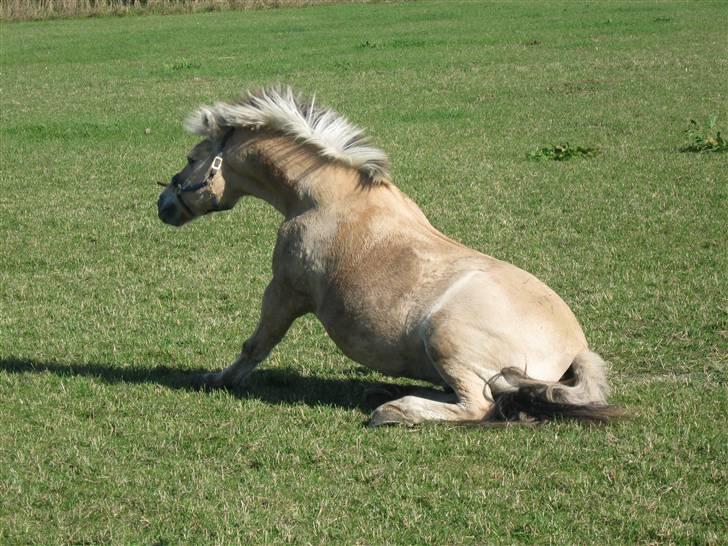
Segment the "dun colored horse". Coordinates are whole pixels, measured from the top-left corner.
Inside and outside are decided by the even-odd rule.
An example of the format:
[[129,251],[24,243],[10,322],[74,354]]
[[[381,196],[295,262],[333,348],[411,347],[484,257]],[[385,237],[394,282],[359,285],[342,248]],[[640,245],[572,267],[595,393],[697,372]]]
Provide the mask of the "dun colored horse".
[[260,320],[235,362],[220,372],[204,374],[199,380],[208,387],[241,386],[281,339],[296,318],[313,312],[336,344],[349,358],[387,375],[417,378],[446,388],[419,396],[409,395],[381,405],[372,413],[370,425],[415,424],[426,421],[471,422],[499,419],[571,417],[603,421],[617,412],[605,402],[608,391],[603,358],[590,350],[578,321],[563,300],[535,277],[517,267],[466,247],[437,231],[414,202],[392,184],[386,154],[372,145],[362,131],[337,114],[287,90],[270,89],[248,94],[238,102],[198,108],[186,121],[187,130],[205,138],[189,152],[187,165],[167,183],[158,200],[158,215],[163,222],[178,227],[200,216],[233,207],[243,196],[254,196],[271,204],[283,215],[273,256],[273,276],[264,293]]

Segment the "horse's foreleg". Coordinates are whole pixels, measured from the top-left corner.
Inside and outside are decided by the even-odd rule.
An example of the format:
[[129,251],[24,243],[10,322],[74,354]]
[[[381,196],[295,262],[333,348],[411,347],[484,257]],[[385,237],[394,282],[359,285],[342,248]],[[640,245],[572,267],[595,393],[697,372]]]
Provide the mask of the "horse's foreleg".
[[305,304],[296,293],[286,290],[274,279],[267,287],[264,294],[260,319],[254,333],[244,342],[240,355],[231,365],[219,372],[203,374],[199,380],[205,387],[235,387],[244,384],[257,365],[265,359],[272,350],[281,340],[295,319],[305,313]]

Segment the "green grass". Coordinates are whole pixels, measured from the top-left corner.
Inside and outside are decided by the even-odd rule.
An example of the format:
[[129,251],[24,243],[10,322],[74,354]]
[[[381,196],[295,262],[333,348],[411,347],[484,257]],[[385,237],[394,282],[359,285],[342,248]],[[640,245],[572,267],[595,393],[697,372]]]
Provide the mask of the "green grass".
[[[726,2],[470,2],[450,1],[316,7],[303,9],[2,24],[0,60],[0,544],[250,544],[255,543],[342,544],[719,544],[727,542],[728,435],[726,249],[728,155],[680,153],[689,119],[728,119]],[[368,430],[366,390],[382,383],[405,384],[363,369],[341,355],[312,318],[299,321],[245,391],[204,393],[184,389],[185,374],[226,366],[255,324],[279,219],[273,210],[255,201],[175,231],[156,220],[157,180],[169,179],[195,140],[181,131],[181,119],[199,103],[231,98],[243,89],[276,82],[289,83],[365,126],[391,157],[395,181],[446,234],[535,273],[564,297],[581,321],[592,346],[613,364],[614,401],[625,406],[632,417],[605,428],[569,424],[485,429],[432,426]],[[528,161],[528,151],[563,142],[598,148],[599,156],[571,161]]]

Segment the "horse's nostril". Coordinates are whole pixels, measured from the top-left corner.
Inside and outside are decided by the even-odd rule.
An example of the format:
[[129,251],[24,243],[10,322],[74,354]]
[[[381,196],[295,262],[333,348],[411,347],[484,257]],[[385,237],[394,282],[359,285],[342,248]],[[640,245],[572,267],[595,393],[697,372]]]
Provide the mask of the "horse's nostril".
[[165,201],[164,202],[161,198],[158,203],[158,215],[160,219],[166,223],[169,223],[176,218],[176,208],[173,202]]

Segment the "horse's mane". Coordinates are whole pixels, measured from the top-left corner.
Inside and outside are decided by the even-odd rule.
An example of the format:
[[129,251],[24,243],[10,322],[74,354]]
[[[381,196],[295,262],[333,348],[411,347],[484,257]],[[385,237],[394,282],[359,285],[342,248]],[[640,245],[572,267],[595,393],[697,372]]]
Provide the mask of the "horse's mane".
[[288,87],[284,92],[276,88],[263,89],[255,93],[249,92],[236,103],[219,102],[212,106],[201,106],[188,117],[185,123],[186,129],[196,135],[216,139],[220,138],[227,129],[237,127],[258,130],[269,130],[279,132],[314,147],[322,157],[351,166],[375,183],[390,179],[387,156],[383,151],[371,145],[364,131],[333,111],[315,104],[315,98],[303,99]]

